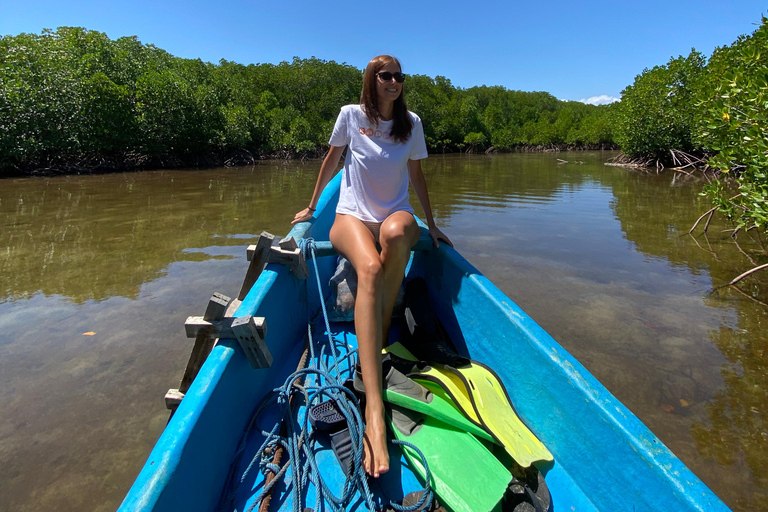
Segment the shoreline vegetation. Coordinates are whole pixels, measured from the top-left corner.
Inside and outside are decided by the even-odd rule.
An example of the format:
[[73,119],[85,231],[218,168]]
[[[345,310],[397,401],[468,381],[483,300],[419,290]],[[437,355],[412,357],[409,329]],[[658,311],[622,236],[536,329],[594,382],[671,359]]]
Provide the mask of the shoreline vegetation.
[[[37,34],[0,36],[0,177],[38,174],[81,173],[153,168],[204,167],[253,163],[259,160],[320,157],[328,150],[327,142],[340,107],[358,101],[363,71],[350,65],[311,58],[273,64],[242,65],[222,59],[218,64],[175,57],[153,45],[141,43],[135,36],[110,40],[105,34],[77,27],[62,27]],[[430,153],[583,149],[615,149],[609,121],[610,105],[598,106],[559,100],[547,92],[521,92],[498,86],[460,89],[443,76],[409,75],[405,90],[409,108],[422,117]]]
[[768,18],[763,15],[757,29],[751,35],[742,35],[731,45],[716,48],[708,59],[693,48],[687,57],[672,58],[667,64],[644,70],[622,93],[622,98],[611,111],[611,127],[615,142],[621,147],[622,153],[607,164],[660,172],[666,168],[689,176],[695,174],[707,181],[701,194],[710,198],[713,206],[698,218],[687,233],[693,236],[696,231],[705,238],[713,216],[717,213],[732,223],[731,236],[736,244],[737,234],[745,233],[758,247],[752,260],[753,268],[732,279],[726,286],[733,287],[747,297],[757,300],[755,294],[739,289],[736,284],[759,271],[768,269],[768,252],[765,236],[768,231]]
[[622,99],[611,111],[611,127],[615,142],[621,147],[622,154],[610,164],[648,168],[655,168],[657,173],[666,168],[685,173],[700,172],[708,182],[703,191],[713,202],[713,212],[718,212],[735,224],[734,235],[740,231],[754,231],[764,234],[768,231],[768,19],[763,15],[757,29],[750,35],[742,35],[731,45],[716,48],[708,59],[693,48],[687,57],[672,58],[667,64],[644,70],[633,83],[622,91]]

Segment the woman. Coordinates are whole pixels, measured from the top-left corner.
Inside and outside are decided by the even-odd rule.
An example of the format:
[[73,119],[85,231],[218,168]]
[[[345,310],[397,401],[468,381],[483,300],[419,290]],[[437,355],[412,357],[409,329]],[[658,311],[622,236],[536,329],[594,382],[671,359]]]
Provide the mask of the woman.
[[373,58],[366,67],[360,104],[344,106],[337,120],[329,143],[331,147],[322,164],[313,195],[308,207],[296,214],[293,224],[310,219],[323,190],[333,175],[345,147],[349,146],[346,157],[335,221],[330,232],[330,240],[335,249],[348,259],[357,272],[358,282],[354,318],[363,381],[366,391],[365,469],[370,476],[377,477],[389,469],[382,391],[381,348],[389,329],[392,311],[412,248],[419,239],[419,231],[408,197],[408,185],[410,181],[424,210],[434,245],[439,246],[439,238],[450,244],[449,240],[435,225],[420,161],[428,156],[420,118],[407,110],[403,95],[404,74],[398,61],[394,57],[384,55]]

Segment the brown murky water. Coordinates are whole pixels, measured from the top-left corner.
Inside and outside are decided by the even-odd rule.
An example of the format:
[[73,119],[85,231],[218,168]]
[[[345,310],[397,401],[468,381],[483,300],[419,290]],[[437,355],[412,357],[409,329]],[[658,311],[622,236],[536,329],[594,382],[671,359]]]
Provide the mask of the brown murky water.
[[[183,319],[202,312],[212,291],[236,294],[246,269],[245,248],[262,230],[284,235],[295,212],[308,202],[320,162],[308,162],[196,171],[163,171],[97,176],[0,180],[0,510],[115,511],[168,420],[162,398],[167,389],[177,386],[192,343],[184,338]],[[751,267],[768,261],[759,244],[743,233],[735,244],[717,221],[706,236],[688,237],[688,229],[709,204],[698,195],[702,183],[668,173],[657,176],[602,165],[609,153],[579,153],[430,157],[424,164],[436,217],[459,250],[573,354],[623,402],[735,511],[768,510],[768,276],[758,274],[741,283],[741,289],[711,290]]]

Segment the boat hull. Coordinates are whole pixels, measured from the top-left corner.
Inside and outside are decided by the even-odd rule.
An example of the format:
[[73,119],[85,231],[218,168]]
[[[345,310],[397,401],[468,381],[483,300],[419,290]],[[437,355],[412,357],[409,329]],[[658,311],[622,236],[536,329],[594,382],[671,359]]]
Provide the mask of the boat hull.
[[[602,511],[631,510],[719,511],[728,509],[658,438],[558,343],[454,249],[442,244],[440,249],[415,251],[407,272],[407,279],[422,277],[427,281],[435,310],[457,348],[471,358],[488,364],[499,375],[520,417],[553,454],[555,463],[542,467],[555,510]],[[120,510],[201,511],[216,510],[225,495],[231,466],[256,406],[295,369],[306,337],[308,319],[316,318],[322,298],[316,289],[314,266],[310,263],[310,278],[304,281],[297,280],[285,266],[269,264],[235,314],[266,317],[268,325],[266,341],[274,360],[272,367],[253,371],[235,340],[221,340],[214,348],[149,457]],[[338,195],[339,175],[326,188],[313,221],[297,225],[290,234],[297,238],[311,237],[327,241]],[[407,471],[400,471],[397,453],[393,453],[393,473],[400,480],[392,492],[404,494],[421,486]],[[244,510],[261,482],[256,475],[235,499],[237,510]],[[335,267],[335,256],[316,259],[324,289]],[[340,489],[343,479],[332,457],[326,457],[324,464]],[[276,497],[275,509],[293,510],[290,493]],[[354,345],[353,327],[335,326]],[[314,495],[306,495],[307,506],[314,506]],[[360,500],[350,509],[365,510]]]

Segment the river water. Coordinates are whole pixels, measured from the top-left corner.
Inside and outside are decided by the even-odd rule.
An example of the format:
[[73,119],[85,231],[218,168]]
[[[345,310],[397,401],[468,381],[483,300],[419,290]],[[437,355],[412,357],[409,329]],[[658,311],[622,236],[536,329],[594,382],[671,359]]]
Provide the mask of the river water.
[[[117,508],[168,420],[162,395],[177,386],[193,343],[184,337],[184,318],[202,314],[212,292],[236,295],[247,266],[245,248],[262,231],[284,235],[294,214],[308,202],[320,162],[266,162],[252,167],[0,180],[0,510],[112,511]],[[741,282],[740,289],[714,289],[751,267],[768,261],[759,244],[743,233],[733,242],[723,221],[714,220],[706,235],[688,236],[688,229],[710,205],[699,194],[703,182],[670,171],[659,175],[602,165],[612,153],[582,153],[430,156],[424,164],[436,219],[465,257],[492,280],[596,376],[735,511],[768,510],[768,276],[758,274]]]

